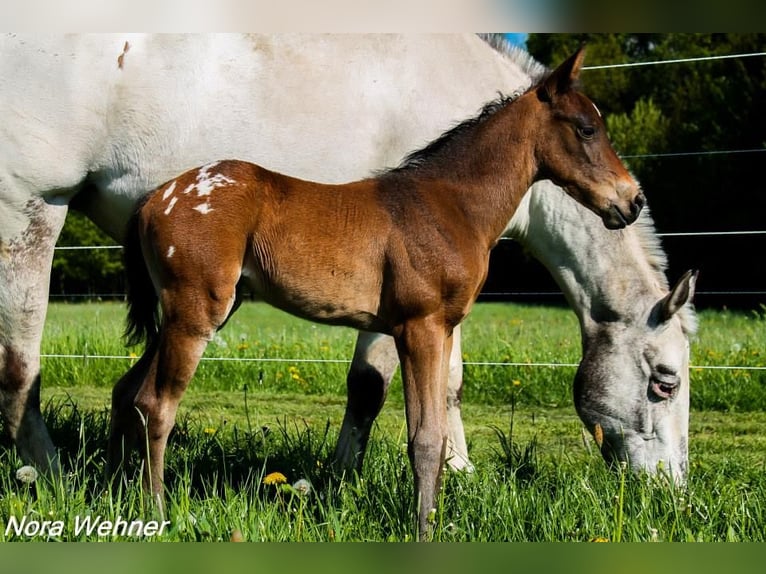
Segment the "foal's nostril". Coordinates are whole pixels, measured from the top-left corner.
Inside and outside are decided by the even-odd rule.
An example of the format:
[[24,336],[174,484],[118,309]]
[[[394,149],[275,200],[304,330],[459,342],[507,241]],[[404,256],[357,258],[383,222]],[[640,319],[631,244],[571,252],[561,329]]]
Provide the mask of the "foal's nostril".
[[639,215],[642,209],[646,203],[646,199],[643,193],[639,193],[631,204],[631,214],[635,219]]

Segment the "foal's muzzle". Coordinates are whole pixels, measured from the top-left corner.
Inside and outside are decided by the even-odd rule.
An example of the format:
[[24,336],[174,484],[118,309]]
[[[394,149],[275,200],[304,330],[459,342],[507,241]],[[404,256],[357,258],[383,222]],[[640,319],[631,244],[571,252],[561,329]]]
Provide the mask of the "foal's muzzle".
[[612,204],[608,210],[602,216],[603,224],[609,229],[621,229],[635,222],[646,202],[646,199],[643,193],[638,193],[632,200],[627,203],[625,207],[618,206],[617,204]]

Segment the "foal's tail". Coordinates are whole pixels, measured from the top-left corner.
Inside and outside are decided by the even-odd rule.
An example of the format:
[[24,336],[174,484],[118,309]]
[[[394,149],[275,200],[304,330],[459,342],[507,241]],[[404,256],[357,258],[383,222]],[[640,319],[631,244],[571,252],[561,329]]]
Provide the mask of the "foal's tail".
[[127,282],[127,298],[128,308],[127,323],[124,335],[128,346],[136,345],[144,341],[147,348],[155,344],[158,338],[159,312],[159,300],[153,285],[146,262],[143,256],[139,231],[139,212],[148,197],[140,201],[128,223],[124,245],[123,258]]

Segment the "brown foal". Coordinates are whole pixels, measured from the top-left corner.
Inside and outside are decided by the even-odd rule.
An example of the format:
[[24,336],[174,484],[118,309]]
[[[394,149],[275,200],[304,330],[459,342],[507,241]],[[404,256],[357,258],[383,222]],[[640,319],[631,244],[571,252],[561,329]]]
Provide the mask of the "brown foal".
[[266,302],[305,319],[393,335],[402,367],[410,459],[414,473],[420,535],[429,536],[429,516],[439,489],[447,437],[447,376],[453,329],[468,313],[486,278],[490,251],[505,229],[525,191],[537,180],[549,178],[598,215],[609,228],[621,228],[635,220],[644,202],[640,189],[609,144],[602,119],[594,104],[573,86],[583,60],[582,48],[539,84],[522,94],[488,104],[477,117],[462,123],[420,151],[411,154],[402,165],[372,178],[342,185],[327,185],[296,179],[241,161],[219,161],[187,172],[158,188],[138,210],[127,231],[126,262],[129,285],[129,334],[133,342],[146,340],[146,352],[114,388],[108,467],[114,472],[137,441],[147,462],[145,482],[161,502],[165,448],[179,402],[208,343],[239,305],[238,288],[247,286]]

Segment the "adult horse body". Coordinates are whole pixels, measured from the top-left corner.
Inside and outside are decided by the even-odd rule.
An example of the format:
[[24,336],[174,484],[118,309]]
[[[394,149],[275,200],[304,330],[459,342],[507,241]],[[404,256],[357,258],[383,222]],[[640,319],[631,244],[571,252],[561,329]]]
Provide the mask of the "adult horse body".
[[[147,484],[158,496],[162,491],[164,452],[178,404],[208,343],[236,309],[240,286],[245,284],[271,304],[308,319],[392,335],[402,369],[408,432],[408,450],[414,473],[420,533],[427,533],[447,448],[447,377],[454,328],[466,317],[486,278],[489,254],[531,184],[548,177],[601,217],[605,225],[619,229],[637,218],[644,201],[639,189],[608,143],[602,119],[594,105],[573,86],[584,58],[582,48],[540,83],[519,96],[489,103],[478,117],[462,123],[420,151],[410,155],[401,166],[376,177],[342,185],[320,184],[285,176],[244,161],[216,162],[187,172],[165,184],[142,205],[128,230],[126,253],[130,333],[147,342],[144,355],[119,382],[114,391],[109,456],[113,469],[136,440],[146,432]],[[306,227],[314,229],[310,243],[303,240]],[[157,303],[163,312],[158,322]]]
[[[289,35],[267,36],[227,35],[114,35],[23,36],[0,35],[0,117],[0,318],[0,413],[22,459],[42,468],[58,460],[40,413],[40,343],[45,316],[53,248],[70,202],[120,242],[136,202],[150,190],[186,169],[220,157],[238,157],[313,180],[348,181],[399,161],[405,153],[436,137],[454,122],[469,116],[499,92],[512,93],[530,86],[545,70],[523,51],[472,35]],[[398,363],[392,344],[361,332],[349,378],[349,412],[363,414],[345,419],[338,450],[343,460],[361,463],[365,424],[384,398],[383,385]],[[458,325],[451,372],[452,394],[448,400],[452,415],[459,414],[460,353]],[[601,371],[600,380],[617,382],[625,377],[622,366],[611,363]],[[454,456],[449,463],[458,467],[466,457]]]
[[499,92],[510,93],[528,87],[543,68],[521,51],[504,53],[475,35],[289,35],[267,36],[225,35],[114,35],[22,36],[7,34],[0,37],[0,190],[0,413],[22,459],[41,467],[58,466],[56,452],[40,413],[40,344],[46,312],[53,249],[70,201],[119,242],[138,198],[182,171],[218,157],[237,157],[317,181],[344,181],[364,177],[374,169],[397,163],[405,153],[438,136],[451,123],[469,116]]

